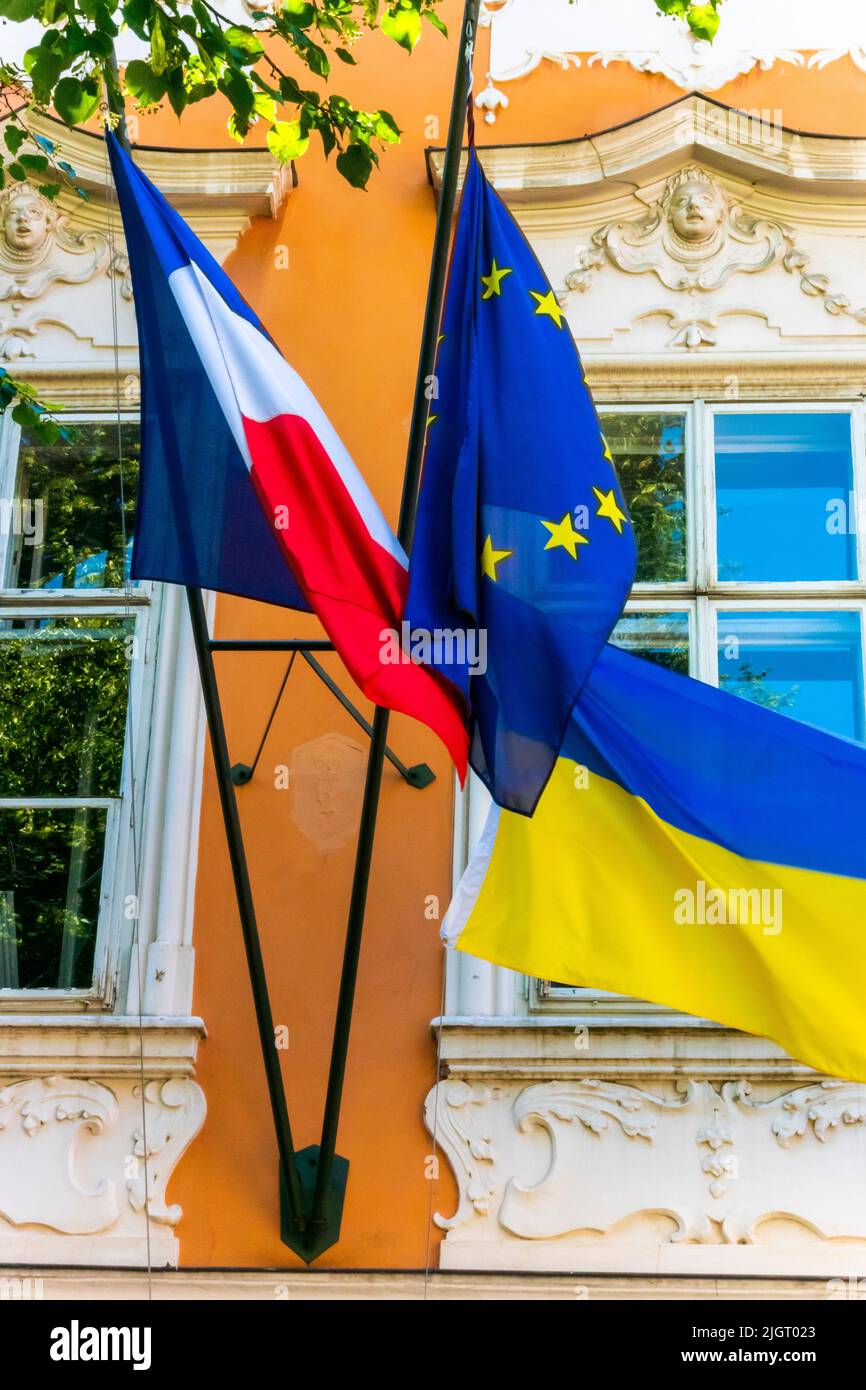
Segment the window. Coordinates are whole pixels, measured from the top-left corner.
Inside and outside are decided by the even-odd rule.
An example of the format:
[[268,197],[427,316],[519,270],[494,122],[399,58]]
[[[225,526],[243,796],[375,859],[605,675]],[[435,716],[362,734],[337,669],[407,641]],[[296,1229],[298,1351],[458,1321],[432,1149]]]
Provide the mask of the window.
[[[602,426],[614,457],[635,528],[639,554],[636,584],[611,640],[635,654],[696,677],[779,712],[849,738],[866,742],[866,698],[864,694],[864,611],[866,607],[866,552],[858,517],[866,489],[863,406],[859,405],[710,405],[699,402],[680,408],[619,407],[600,410]],[[553,1003],[601,993],[540,982],[535,988],[540,1001]]]
[[145,653],[152,598],[151,588],[130,582],[129,565],[138,463],[138,424],[133,420],[69,418],[70,438],[48,446],[20,432],[6,416],[0,426],[0,1005],[42,997],[83,1004],[108,1003],[124,905],[134,893],[136,777],[146,761]]
[[857,525],[859,500],[866,492],[862,406],[709,406],[699,402],[680,410],[602,409],[602,421],[632,513],[639,549],[638,575],[628,607],[613,637],[622,646],[795,718],[853,739],[866,740],[863,622],[866,598],[864,542]]

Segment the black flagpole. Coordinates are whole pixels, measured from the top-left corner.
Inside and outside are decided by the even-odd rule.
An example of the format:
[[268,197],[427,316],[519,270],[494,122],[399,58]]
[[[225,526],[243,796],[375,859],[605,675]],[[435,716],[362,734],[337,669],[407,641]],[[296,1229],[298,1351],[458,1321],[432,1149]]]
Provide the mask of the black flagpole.
[[[390,711],[378,706],[374,715],[348,919],[325,1106],[309,1226],[310,1247],[317,1254],[330,1245],[336,1180],[346,1177],[335,1169],[336,1143],[377,816]],[[471,94],[472,63],[480,0],[466,0],[462,21],[419,358],[397,535],[405,551],[410,551],[414,531],[429,406],[426,388],[434,369],[445,288],[450,241],[468,100]]]

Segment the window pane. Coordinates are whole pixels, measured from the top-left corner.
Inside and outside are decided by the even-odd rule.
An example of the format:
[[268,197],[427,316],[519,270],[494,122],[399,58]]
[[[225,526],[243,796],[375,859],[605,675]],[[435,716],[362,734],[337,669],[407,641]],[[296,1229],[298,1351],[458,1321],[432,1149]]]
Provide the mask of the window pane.
[[115,617],[58,617],[0,620],[0,796],[114,796],[119,792],[132,638],[135,620]]
[[88,988],[92,984],[96,928],[98,916],[106,820],[105,808],[25,809],[0,809],[0,988]]
[[843,580],[857,577],[854,526],[838,526],[840,507],[847,518],[853,483],[850,416],[846,413],[792,413],[776,414],[719,414],[715,419],[718,579],[725,581]]
[[[128,422],[121,425],[122,485],[117,422],[72,424],[73,438],[48,445],[32,440],[25,432],[22,436],[14,495],[19,510],[10,516],[11,546],[6,586],[18,588],[98,588],[122,586],[128,575],[139,460],[139,426]],[[126,545],[122,523],[125,516]]]
[[723,689],[826,730],[864,741],[864,702],[860,616],[857,612],[719,612],[719,683]]
[[601,417],[602,428],[616,465],[620,482],[631,513],[638,547],[637,582],[686,580],[687,574],[685,491],[685,416],[681,413],[605,413]]
[[611,642],[629,652],[679,673],[687,675],[689,671],[689,613],[667,611],[645,612],[626,612],[618,621],[611,636]]

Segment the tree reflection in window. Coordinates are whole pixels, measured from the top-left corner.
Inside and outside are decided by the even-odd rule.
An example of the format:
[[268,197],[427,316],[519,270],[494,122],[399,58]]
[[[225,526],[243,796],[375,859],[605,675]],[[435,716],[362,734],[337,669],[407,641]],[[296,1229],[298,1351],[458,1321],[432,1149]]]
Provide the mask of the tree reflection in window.
[[118,426],[117,422],[89,422],[74,425],[70,438],[47,446],[22,435],[14,497],[41,505],[42,535],[39,545],[22,535],[15,535],[6,585],[13,588],[80,589],[121,587],[127,579],[138,481],[139,453],[139,425],[126,422]]
[[612,454],[634,526],[638,549],[637,582],[678,582],[687,579],[687,553],[685,495],[685,415],[681,413],[628,413],[602,413],[601,426]]

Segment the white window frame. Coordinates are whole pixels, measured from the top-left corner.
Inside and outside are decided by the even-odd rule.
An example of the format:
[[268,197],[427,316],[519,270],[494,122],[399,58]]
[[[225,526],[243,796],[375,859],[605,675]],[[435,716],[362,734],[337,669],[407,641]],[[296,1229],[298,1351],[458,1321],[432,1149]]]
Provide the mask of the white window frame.
[[[858,579],[833,581],[718,581],[717,576],[715,509],[714,421],[717,414],[754,414],[848,413],[851,420],[854,500],[859,518],[866,502],[866,403],[857,400],[795,401],[760,400],[712,402],[696,397],[678,400],[598,404],[603,430],[605,414],[684,414],[687,579],[683,581],[635,583],[625,612],[686,612],[689,616],[689,675],[718,686],[718,613],[723,610],[860,612],[864,687],[866,691],[866,530],[857,527]],[[588,987],[552,988],[548,983],[497,968],[493,989],[497,1001],[496,1014],[530,1017],[541,1023],[546,1016],[599,1013],[613,1018],[634,1016],[671,1027],[680,1020],[693,1025],[697,1021],[662,1006]],[[454,882],[458,880],[484,822],[491,799],[480,781],[472,775],[463,794],[458,793],[455,833]],[[459,971],[448,971],[446,1010],[451,1016],[467,1012],[461,1005]]]
[[[113,1009],[122,964],[131,947],[137,917],[126,912],[128,899],[138,895],[136,865],[145,800],[145,787],[151,731],[156,651],[162,601],[161,586],[142,581],[133,588],[80,589],[34,590],[0,588],[0,618],[35,618],[43,616],[94,616],[133,619],[137,655],[131,664],[120,788],[116,797],[32,797],[0,798],[0,809],[19,807],[106,806],[107,816],[92,981],[90,988],[0,989],[0,1012],[89,1012]],[[0,497],[14,497],[21,431],[8,413],[0,418]],[[117,423],[118,412],[73,410],[64,413],[65,424]],[[5,577],[9,537],[0,539],[0,577]],[[119,416],[123,423],[138,423],[138,410],[123,410]]]

